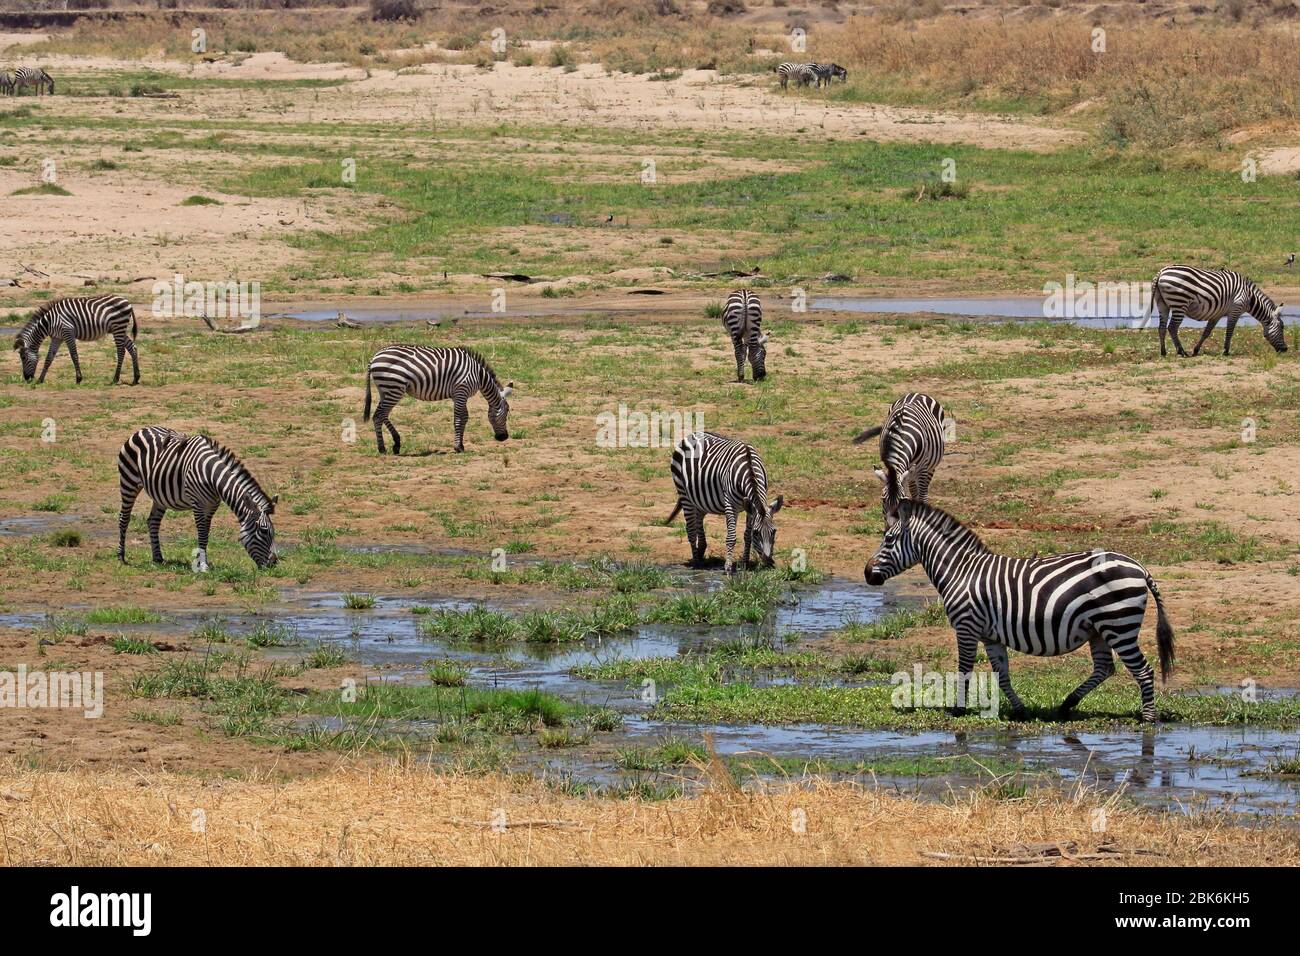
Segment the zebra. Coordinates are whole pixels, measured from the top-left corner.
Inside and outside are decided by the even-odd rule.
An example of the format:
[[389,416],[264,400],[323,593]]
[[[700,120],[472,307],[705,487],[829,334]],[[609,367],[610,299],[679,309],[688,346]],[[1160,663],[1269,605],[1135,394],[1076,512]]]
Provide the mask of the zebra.
[[474,350],[461,347],[441,348],[407,345],[391,345],[376,352],[368,366],[363,421],[371,421],[371,385],[372,379],[380,397],[373,418],[379,454],[387,453],[382,429],[386,425],[393,439],[393,454],[400,454],[401,438],[389,419],[392,409],[407,393],[425,401],[452,399],[454,412],[455,452],[464,452],[464,432],[468,417],[467,401],[476,392],[480,392],[488,402],[488,418],[498,442],[508,440],[508,398],[514,389],[512,381],[503,387],[486,359]]
[[[1167,682],[1174,661],[1174,633],[1155,582],[1142,565],[1124,554],[1100,549],[1035,558],[1016,558],[991,553],[975,533],[944,511],[921,501],[902,500],[887,520],[882,543],[863,571],[867,584],[877,586],[919,562],[938,591],[958,643],[959,694],[966,691],[979,643],[983,643],[1003,695],[1011,702],[1013,718],[1024,717],[1024,705],[1010,684],[1007,648],[1039,656],[1059,656],[1089,643],[1093,662],[1093,673],[1061,703],[1058,716],[1068,715],[1088,693],[1114,673],[1113,656],[1116,652],[1141,689],[1141,721],[1156,720],[1153,673],[1138,644],[1149,589],[1157,607],[1157,638],[1162,680]],[[964,696],[959,696],[956,713],[961,713]]]
[[207,547],[212,517],[221,503],[228,505],[240,524],[239,540],[259,570],[275,566],[273,515],[279,495],[268,496],[251,473],[233,452],[204,434],[188,435],[163,427],[146,427],[133,433],[121,447],[118,458],[121,501],[117,558],[126,564],[125,537],[134,502],[143,489],[154,501],[148,520],[153,562],[164,562],[158,536],[162,519],[167,510],[192,510],[197,532],[197,546],[192,565],[197,572],[208,572]]
[[683,438],[672,454],[670,468],[678,499],[676,507],[663,524],[671,524],[679,512],[684,512],[688,538],[692,552],[692,566],[701,567],[705,559],[706,543],[703,519],[706,514],[725,514],[727,528],[725,572],[730,575],[735,569],[736,518],[738,509],[746,514],[742,563],[748,568],[752,546],[756,550],[763,566],[772,567],[776,534],[773,517],[783,507],[783,495],[770,502],[767,497],[767,474],[761,457],[751,445],[710,432],[700,430]]
[[1275,304],[1254,282],[1239,273],[1228,270],[1207,270],[1181,265],[1171,265],[1161,269],[1153,279],[1151,301],[1143,318],[1143,327],[1148,322],[1153,309],[1159,308],[1160,355],[1166,356],[1166,329],[1171,334],[1178,356],[1187,357],[1178,335],[1179,326],[1186,318],[1207,323],[1191,355],[1197,356],[1220,319],[1227,316],[1223,354],[1228,355],[1234,330],[1242,314],[1247,312],[1260,323],[1266,340],[1280,353],[1287,351],[1281,311],[1282,303]]
[[116,293],[87,297],[64,297],[42,305],[17,334],[12,347],[20,353],[24,381],[30,382],[34,378],[41,344],[47,336],[51,341],[37,384],[43,383],[60,345],[66,343],[74,368],[78,385],[83,379],[76,342],[97,340],[107,334],[113,335],[117,356],[117,363],[112,383],[118,385],[125,355],[129,352],[133,365],[133,386],[141,381],[137,350],[134,340],[139,332],[135,310],[128,300]]
[[837,64],[831,63],[813,63],[809,65],[814,73],[817,87],[819,88],[824,84],[829,87],[833,79],[838,78],[847,83],[847,70]]
[[0,71],[0,95],[14,95],[15,91],[15,81],[13,76],[6,71]]
[[788,83],[792,78],[798,85],[808,86],[817,80],[817,75],[813,69],[812,64],[804,63],[783,62],[776,67],[776,72],[782,89],[786,89]]
[[29,87],[35,87],[38,97],[48,89],[49,94],[54,95],[55,87],[52,77],[42,68],[23,68],[17,69],[14,75],[15,95],[22,90]]
[[933,475],[944,455],[946,412],[937,400],[923,393],[909,393],[896,400],[891,406],[884,425],[869,429],[854,437],[853,444],[860,444],[880,434],[880,456],[883,468],[874,470],[882,485],[882,507],[886,516],[896,510],[899,500],[905,493],[915,500],[926,501]]
[[752,369],[754,381],[759,381],[766,376],[765,366],[766,346],[769,336],[761,331],[762,311],[761,304],[757,296],[746,290],[738,290],[729,295],[723,310],[722,321],[732,341],[735,356],[738,382],[745,382],[745,364],[747,356]]

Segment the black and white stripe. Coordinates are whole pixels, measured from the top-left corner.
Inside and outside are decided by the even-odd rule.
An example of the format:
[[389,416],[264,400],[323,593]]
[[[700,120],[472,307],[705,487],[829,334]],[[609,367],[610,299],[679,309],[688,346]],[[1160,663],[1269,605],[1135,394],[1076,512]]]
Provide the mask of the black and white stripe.
[[1149,591],[1157,607],[1157,639],[1162,679],[1168,679],[1174,659],[1174,635],[1154,580],[1139,563],[1123,554],[1100,549],[1038,558],[1014,558],[991,553],[974,533],[946,512],[924,503],[904,500],[888,518],[882,543],[863,571],[868,584],[876,586],[920,562],[941,597],[948,618],[956,633],[961,690],[965,689],[974,666],[977,649],[983,643],[1003,695],[1011,702],[1014,717],[1022,715],[1025,707],[1010,684],[1007,648],[1039,656],[1058,656],[1089,643],[1094,663],[1093,673],[1063,701],[1059,713],[1066,714],[1114,671],[1113,654],[1118,655],[1141,689],[1141,719],[1155,720],[1153,673],[1138,643]]
[[781,88],[786,89],[789,82],[793,80],[797,85],[806,86],[812,85],[818,78],[812,64],[806,63],[783,62],[776,67],[776,71]]
[[5,71],[0,71],[0,95],[14,95],[16,86],[14,78],[11,74]]
[[737,372],[737,381],[743,382],[745,378],[744,370],[747,358],[752,369],[755,382],[766,376],[765,363],[767,336],[761,331],[762,313],[761,304],[757,296],[746,290],[731,292],[725,304],[722,317],[723,323],[732,340]]
[[122,445],[118,460],[121,498],[118,557],[125,564],[125,537],[133,506],[142,490],[154,501],[148,520],[153,562],[163,562],[159,538],[160,523],[167,510],[193,511],[197,534],[197,547],[192,564],[196,571],[207,572],[207,546],[212,517],[222,502],[233,511],[240,524],[239,540],[259,569],[275,565],[273,515],[278,496],[268,496],[237,455],[205,435],[187,435],[164,427],[147,427],[136,432]]
[[47,91],[54,95],[55,89],[53,78],[42,68],[24,68],[17,69],[14,75],[15,92],[20,94],[23,89],[34,88],[38,96]]
[[464,451],[464,432],[468,417],[467,401],[476,392],[483,395],[488,405],[488,418],[498,442],[509,438],[507,424],[509,405],[507,400],[513,389],[513,383],[502,386],[490,365],[479,353],[467,348],[437,348],[409,345],[393,345],[376,352],[367,370],[364,420],[371,421],[371,380],[380,395],[373,417],[378,450],[382,454],[386,452],[382,428],[386,425],[392,437],[394,454],[400,453],[401,438],[389,419],[392,408],[406,395],[428,401],[452,399],[454,412],[455,452]]
[[944,455],[946,413],[938,401],[924,393],[909,393],[892,403],[884,425],[867,430],[855,437],[854,444],[860,444],[880,434],[880,456],[883,468],[875,470],[876,477],[882,482],[882,504],[886,514],[894,511],[904,493],[915,500],[926,501],[933,475]]
[[1154,307],[1159,309],[1160,355],[1166,356],[1166,330],[1171,334],[1178,356],[1187,356],[1178,336],[1179,325],[1186,319],[1208,323],[1191,354],[1197,355],[1221,318],[1227,317],[1223,354],[1228,356],[1233,332],[1242,314],[1248,314],[1260,323],[1267,341],[1279,352],[1287,351],[1280,304],[1275,304],[1251,279],[1231,270],[1207,270],[1181,265],[1171,265],[1161,269],[1153,280],[1151,301],[1144,317],[1144,325]]
[[746,516],[742,562],[748,567],[752,545],[764,565],[772,566],[776,531],[772,518],[784,504],[781,495],[769,503],[767,496],[767,474],[760,455],[751,445],[703,430],[684,437],[672,454],[670,470],[677,494],[677,505],[664,524],[670,524],[680,511],[684,513],[693,564],[699,566],[704,562],[706,549],[704,515],[725,514],[727,529],[725,571],[733,572],[737,513],[743,511]]
[[140,377],[137,349],[134,340],[138,332],[135,312],[128,300],[116,293],[96,296],[60,298],[41,306],[15,337],[13,348],[20,352],[24,380],[30,382],[35,375],[39,349],[44,339],[49,338],[50,344],[43,368],[37,381],[42,384],[60,345],[66,344],[74,367],[77,384],[83,379],[76,342],[97,340],[107,334],[113,336],[117,354],[117,362],[113,382],[118,384],[125,355],[129,353],[132,359],[134,375],[132,384],[138,384]]
[[823,85],[829,86],[834,78],[838,78],[847,83],[847,70],[835,63],[813,63],[809,65],[815,75],[817,88]]

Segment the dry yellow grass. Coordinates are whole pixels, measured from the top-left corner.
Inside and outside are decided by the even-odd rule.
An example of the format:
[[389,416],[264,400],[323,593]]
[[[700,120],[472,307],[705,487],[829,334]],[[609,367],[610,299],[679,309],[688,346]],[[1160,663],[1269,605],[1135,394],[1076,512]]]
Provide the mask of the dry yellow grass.
[[[821,781],[748,792],[720,780],[702,796],[655,803],[564,797],[525,777],[444,775],[395,763],[371,770],[341,765],[328,773],[279,783],[270,779],[235,780],[116,770],[34,771],[11,764],[0,770],[0,862],[10,865],[327,865],[960,864],[1015,855],[1020,844],[1074,844],[1056,865],[1089,865],[1100,846],[1111,845],[1116,864],[1171,865],[1204,864],[1294,865],[1300,861],[1300,834],[1283,826],[1239,827],[1219,815],[1186,817],[1135,810],[1095,795],[1039,791],[1014,801],[981,794],[945,805],[855,786]],[[1093,832],[1094,810],[1107,812],[1105,833]]]

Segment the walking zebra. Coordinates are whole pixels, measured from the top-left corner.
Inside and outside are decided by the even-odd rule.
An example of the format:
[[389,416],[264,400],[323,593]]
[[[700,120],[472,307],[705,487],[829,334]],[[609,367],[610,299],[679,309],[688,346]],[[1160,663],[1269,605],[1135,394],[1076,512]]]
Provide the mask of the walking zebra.
[[78,385],[83,379],[76,341],[93,341],[111,333],[116,347],[117,361],[113,384],[119,383],[125,354],[129,353],[132,359],[134,376],[131,385],[139,384],[140,374],[137,350],[134,340],[139,330],[134,310],[128,300],[116,293],[89,297],[66,297],[43,304],[16,335],[13,348],[20,353],[24,380],[30,382],[35,375],[39,349],[45,338],[50,338],[50,345],[37,383],[42,383],[61,344],[66,344],[76,375]]
[[208,572],[207,547],[212,517],[221,503],[226,503],[240,523],[239,540],[258,568],[265,569],[276,564],[272,519],[278,496],[268,496],[250,472],[234,453],[204,434],[188,435],[163,427],[147,427],[136,432],[123,444],[118,457],[121,499],[118,558],[126,564],[125,537],[133,506],[142,489],[154,500],[148,521],[153,562],[162,564],[163,558],[159,540],[160,523],[167,510],[193,511],[197,534],[197,549],[192,560],[195,571]]
[[776,533],[772,517],[783,507],[782,495],[769,503],[767,496],[767,474],[760,456],[751,445],[703,430],[684,437],[672,454],[670,470],[677,494],[677,505],[664,524],[671,524],[679,512],[684,512],[688,538],[692,552],[692,565],[701,566],[705,560],[706,544],[704,516],[708,514],[725,514],[727,528],[725,570],[729,575],[735,568],[734,556],[737,510],[746,514],[742,563],[748,567],[752,545],[764,566],[772,566]]
[[14,76],[15,93],[29,87],[35,87],[38,96],[47,90],[52,96],[55,92],[54,81],[44,69],[38,68],[18,68]]
[[813,63],[809,65],[814,73],[817,87],[819,88],[824,84],[829,87],[833,79],[838,78],[847,83],[847,70],[837,64],[831,63]]
[[804,63],[783,62],[777,66],[776,71],[781,88],[786,89],[789,81],[794,80],[797,85],[804,86],[812,85],[817,79],[817,75],[813,68],[812,64]]
[[737,381],[745,382],[744,368],[747,356],[752,369],[754,381],[759,381],[765,377],[765,359],[768,336],[761,331],[762,313],[761,304],[757,296],[745,290],[731,292],[726,301],[722,317],[723,323],[732,340],[737,370]]
[[407,393],[423,401],[452,399],[454,412],[455,452],[464,452],[464,432],[468,417],[467,401],[476,392],[482,393],[488,404],[488,418],[498,442],[507,440],[508,397],[513,391],[513,382],[502,387],[493,369],[481,355],[468,348],[435,348],[407,345],[393,345],[376,352],[369,365],[366,380],[366,395],[363,420],[371,421],[371,380],[378,390],[379,400],[373,418],[379,454],[387,453],[382,429],[386,425],[393,439],[393,454],[400,454],[401,437],[390,421],[391,410]]
[[5,71],[0,71],[0,95],[14,95],[15,91],[15,81],[12,75]]
[[1242,314],[1247,312],[1261,324],[1265,338],[1279,353],[1287,351],[1280,304],[1276,304],[1252,281],[1239,273],[1228,270],[1206,270],[1180,265],[1171,265],[1161,269],[1153,280],[1151,300],[1143,320],[1144,326],[1154,307],[1159,309],[1160,355],[1166,356],[1166,329],[1171,334],[1178,356],[1187,357],[1178,335],[1179,326],[1186,318],[1207,323],[1191,355],[1198,355],[1220,319],[1227,316],[1223,354],[1228,355],[1234,330]]
[[924,501],[928,500],[928,488],[945,451],[945,411],[936,399],[921,393],[909,393],[895,401],[891,406],[884,425],[868,429],[854,438],[854,444],[860,444],[880,434],[880,456],[883,468],[874,470],[882,485],[882,504],[885,515],[894,512],[904,492],[915,500]]
[[1140,564],[1123,554],[1099,549],[1039,558],[1014,558],[991,553],[977,535],[946,512],[922,502],[905,500],[887,517],[882,544],[863,570],[867,583],[876,587],[919,562],[939,593],[957,639],[960,680],[957,712],[961,711],[979,643],[983,643],[1003,695],[1011,702],[1014,717],[1024,716],[1024,706],[1010,683],[1007,647],[1038,656],[1059,656],[1089,643],[1094,671],[1060,704],[1060,716],[1068,714],[1088,693],[1114,673],[1113,654],[1117,654],[1141,688],[1141,720],[1155,720],[1153,673],[1138,644],[1149,589],[1157,607],[1157,639],[1162,679],[1167,681],[1174,660],[1174,634],[1154,580]]

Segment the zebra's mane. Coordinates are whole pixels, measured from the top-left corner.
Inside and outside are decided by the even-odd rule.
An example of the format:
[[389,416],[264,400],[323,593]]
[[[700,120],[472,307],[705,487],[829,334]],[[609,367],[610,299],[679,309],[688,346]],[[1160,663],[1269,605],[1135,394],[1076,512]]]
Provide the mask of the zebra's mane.
[[[1270,312],[1276,308],[1276,304],[1266,292],[1256,283],[1252,280],[1248,280],[1252,293],[1252,298],[1267,308]],[[1258,320],[1261,317],[1254,317]]]
[[461,351],[466,353],[481,364],[491,378],[491,381],[499,386],[499,380],[495,371],[490,363],[478,350],[467,347],[461,347]]
[[919,520],[938,534],[957,543],[969,544],[981,551],[989,550],[977,533],[949,513],[938,507],[921,501],[909,499],[911,506],[911,520]]
[[270,498],[252,473],[242,461],[237,454],[209,435],[200,432],[197,437],[203,439],[217,454],[221,460],[237,469],[241,476],[246,477],[251,484],[256,494],[260,495],[264,502],[269,502]]

